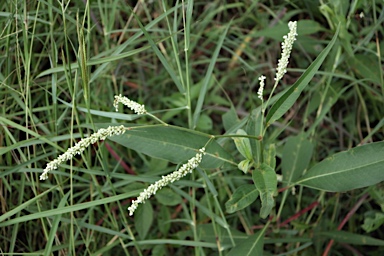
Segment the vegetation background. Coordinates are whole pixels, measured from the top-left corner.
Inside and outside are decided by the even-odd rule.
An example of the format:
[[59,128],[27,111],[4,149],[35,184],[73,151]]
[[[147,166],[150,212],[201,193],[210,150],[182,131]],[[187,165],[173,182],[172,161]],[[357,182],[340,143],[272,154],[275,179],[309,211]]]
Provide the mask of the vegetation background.
[[[259,75],[266,75],[265,98],[271,90],[283,35],[288,32],[287,23],[291,20],[298,20],[298,37],[293,49],[288,72],[276,90],[277,94],[292,85],[329,43],[339,24],[341,28],[336,43],[318,72],[288,113],[272,124],[268,137],[276,146],[278,175],[285,160],[283,149],[288,139],[304,130],[309,132],[314,151],[309,164],[317,163],[330,155],[359,145],[383,140],[384,110],[383,58],[384,2],[379,0],[285,1],[87,1],[34,1],[2,1],[0,8],[0,204],[0,255],[247,255],[236,246],[263,228],[267,220],[259,218],[259,201],[236,213],[226,213],[225,204],[238,186],[251,182],[251,178],[233,166],[207,171],[208,180],[201,171],[165,189],[138,209],[133,218],[129,216],[127,208],[134,197],[150,183],[175,170],[176,165],[165,160],[150,157],[109,140],[91,147],[71,162],[66,163],[46,181],[39,181],[39,176],[46,164],[87,134],[93,133],[97,123],[152,124],[157,122],[149,118],[114,112],[113,103],[114,95],[121,94],[146,105],[146,109],[167,123],[216,135],[224,134],[231,124],[246,118],[252,109],[260,105],[257,95]],[[383,183],[372,186],[343,193],[328,193],[298,186],[288,194],[279,219],[272,220],[264,239],[264,255],[384,255],[384,196]],[[186,107],[199,105],[199,92],[207,87],[197,124]],[[236,163],[240,158],[233,141],[222,140],[223,147],[234,156]],[[190,84],[189,102],[181,91],[184,82]],[[276,206],[281,202],[284,185],[279,182]],[[184,21],[183,16],[192,8],[191,19]]]

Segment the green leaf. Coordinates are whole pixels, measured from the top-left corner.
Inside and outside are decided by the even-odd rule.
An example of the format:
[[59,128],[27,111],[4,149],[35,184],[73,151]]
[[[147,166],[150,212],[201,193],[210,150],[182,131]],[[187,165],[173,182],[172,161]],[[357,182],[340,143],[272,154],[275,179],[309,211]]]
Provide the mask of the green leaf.
[[167,206],[161,205],[160,207],[160,211],[158,212],[157,219],[158,227],[160,232],[165,236],[167,236],[169,232],[171,225],[171,221],[170,223],[171,217],[171,215],[169,210]]
[[269,165],[272,169],[275,169],[276,165],[276,149],[275,144],[268,144],[270,145],[266,145],[263,151],[263,155],[265,164]]
[[253,184],[246,184],[237,188],[233,194],[230,200],[229,200],[225,203],[226,211],[229,213],[233,213],[242,209],[243,209],[248,206],[256,200],[259,194],[259,193]]
[[200,92],[193,116],[193,127],[196,127],[203,105],[208,88],[208,85],[213,76],[213,72],[214,68],[216,65],[218,56],[220,52],[227,34],[229,27],[230,29],[231,22],[229,22],[227,27],[225,29],[218,41],[214,52],[210,59],[210,63],[204,78],[202,87],[200,91]]
[[166,245],[162,244],[158,244],[154,246],[151,253],[153,254],[151,255],[162,256],[167,255],[167,252]]
[[231,108],[222,115],[223,126],[224,126],[225,131],[227,131],[232,127],[238,123],[239,123],[239,120],[237,115],[236,110],[232,105]]
[[384,142],[377,142],[353,148],[349,150],[335,154],[322,161],[314,166],[296,183],[305,186],[317,189],[334,192],[341,192],[373,185],[378,183],[384,180]]
[[328,54],[336,41],[339,31],[339,26],[333,38],[326,48],[324,49],[301,76],[294,85],[292,85],[288,91],[280,97],[276,103],[272,107],[268,112],[266,119],[267,125],[272,123],[284,115],[293,105],[303,90],[308,84],[312,79],[318,70]]
[[320,232],[319,235],[322,236],[332,239],[338,242],[357,245],[361,245],[380,246],[384,246],[384,240],[376,239],[369,236],[361,235],[344,231],[331,231],[329,232]]
[[156,198],[161,204],[169,206],[172,206],[180,204],[182,201],[182,199],[180,195],[179,195],[169,188],[166,187],[158,191],[155,195]]
[[305,135],[306,134],[302,133],[298,135],[289,138],[284,146],[282,154],[282,167],[283,181],[286,182],[286,185],[290,185],[292,182],[297,180],[303,173],[303,172],[308,166],[312,156],[313,147],[312,143],[307,140]]
[[[324,31],[324,27],[322,25],[315,21],[311,20],[301,20],[297,22],[297,31],[299,32],[299,36],[307,35],[316,33],[320,31]],[[299,39],[300,41],[300,38]]]
[[275,171],[269,166],[264,163],[260,167],[254,170],[252,174],[252,178],[256,187],[260,194],[260,198],[261,200],[262,206],[260,210],[260,217],[265,218],[269,215],[274,205],[274,201],[273,196],[277,189],[277,177]]
[[238,168],[244,172],[245,173],[247,173],[252,165],[253,161],[252,160],[244,159],[246,160],[242,160],[238,165]]
[[384,223],[384,214],[379,212],[375,212],[373,216],[366,216],[364,220],[364,225],[363,223],[362,227],[366,232],[371,232],[377,229],[383,225]]
[[364,79],[368,79],[377,84],[382,84],[382,78],[381,65],[378,65],[379,61],[378,57],[376,54],[370,53],[366,53],[364,54],[356,54],[350,57],[347,63],[359,76],[360,77]]
[[[62,214],[58,214],[60,215],[56,215],[53,219],[53,222],[49,230],[49,235],[44,252],[44,255],[49,256],[47,255],[51,255],[52,251],[53,244],[57,234],[59,223],[60,223],[62,218]],[[65,207],[66,204],[69,196],[70,194],[70,192],[68,192],[68,193],[64,195],[59,204],[57,208],[58,209]]]
[[198,129],[196,130],[205,131],[211,131],[213,127],[213,122],[211,118],[206,114],[201,114],[196,127]]
[[256,233],[252,235],[250,235],[247,239],[243,241],[238,244],[233,248],[231,250],[227,255],[230,256],[237,256],[239,255],[244,256],[263,255],[264,237],[264,230],[261,230]]
[[[240,152],[243,157],[249,160],[252,160],[253,156],[252,155],[252,151],[249,138],[243,137],[233,137],[237,150]],[[244,130],[240,129],[238,129],[236,133],[236,135],[242,135],[246,136],[247,134]]]
[[[228,227],[227,229],[220,226],[215,226],[211,223],[205,224],[202,223],[196,226],[200,241],[203,241],[216,244],[219,241],[222,248],[229,248],[233,246],[232,240],[237,244],[243,241],[249,237],[244,233],[235,228]],[[186,229],[181,231],[177,232],[176,237],[180,240],[184,240],[189,237],[193,237],[194,233],[191,229]]]
[[153,208],[149,200],[143,204],[138,207],[134,216],[134,219],[135,227],[141,240],[144,240],[147,235],[150,228],[153,222]]
[[[167,160],[174,163],[182,163],[195,156],[199,149],[203,147],[207,143],[210,138],[210,135],[202,133],[198,133],[191,130],[183,129],[169,126],[157,125],[149,126],[133,126],[122,135],[114,136],[107,138],[126,147],[153,157]],[[217,168],[225,162],[235,165],[230,154],[223,149],[217,142],[213,141],[206,147],[206,152],[200,165],[203,168]],[[96,125],[99,127],[105,127],[109,125]]]
[[[185,88],[184,88],[182,83],[181,82],[181,78],[177,75],[172,66],[168,61],[168,60],[160,50],[153,38],[148,32],[146,27],[142,24],[140,19],[132,9],[131,10],[131,14],[134,16],[144,35],[151,47],[153,51],[156,55],[162,64],[165,69],[168,73],[177,87],[180,93],[185,93]],[[129,5],[128,8],[130,8]]]
[[373,188],[369,190],[369,194],[370,196],[376,204],[380,206],[382,212],[384,212],[384,190],[382,189],[377,189]]
[[[246,129],[247,134],[254,136],[259,136],[261,137],[263,133],[263,113],[261,112],[261,108],[253,109],[247,120],[247,124]],[[253,158],[256,165],[260,165],[260,156],[259,152],[261,152],[261,141],[252,139],[250,142],[252,151],[253,153]]]
[[46,217],[50,217],[61,214],[65,213],[69,213],[86,209],[94,207],[100,205],[119,201],[136,195],[143,190],[132,191],[115,196],[111,196],[104,198],[92,201],[64,207],[60,208],[57,208],[40,212],[33,213],[15,218],[10,219],[5,221],[6,219],[23,209],[27,206],[44,196],[48,193],[57,188],[57,186],[53,186],[48,190],[47,190],[10,211],[0,215],[0,227],[3,227],[15,224],[29,221]]

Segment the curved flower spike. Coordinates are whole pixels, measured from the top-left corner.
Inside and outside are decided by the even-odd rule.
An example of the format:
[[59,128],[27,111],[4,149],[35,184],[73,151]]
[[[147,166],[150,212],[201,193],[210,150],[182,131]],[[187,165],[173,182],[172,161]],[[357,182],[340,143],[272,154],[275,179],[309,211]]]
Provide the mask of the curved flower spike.
[[203,155],[205,154],[205,149],[204,147],[199,150],[199,152],[185,164],[181,166],[178,170],[172,173],[162,177],[162,178],[153,184],[152,184],[142,192],[140,193],[139,197],[135,200],[133,200],[131,206],[128,208],[129,212],[130,217],[137,208],[140,203],[145,203],[145,200],[149,199],[151,196],[156,194],[156,192],[169,184],[174,182],[180,179],[190,173],[201,163]]
[[147,112],[144,105],[142,105],[136,102],[131,100],[124,96],[122,96],[121,94],[115,96],[114,104],[113,104],[117,112],[118,110],[118,103],[123,103],[121,104],[125,105],[132,110],[137,114],[146,114]]
[[70,148],[64,153],[54,160],[48,163],[42,174],[40,176],[40,180],[46,180],[48,177],[48,173],[49,171],[57,169],[60,164],[69,160],[73,158],[75,155],[80,154],[90,145],[95,143],[98,141],[104,140],[108,137],[125,133],[125,128],[122,124],[121,126],[110,126],[105,129],[100,129],[95,133],[88,137],[81,140],[72,147]]

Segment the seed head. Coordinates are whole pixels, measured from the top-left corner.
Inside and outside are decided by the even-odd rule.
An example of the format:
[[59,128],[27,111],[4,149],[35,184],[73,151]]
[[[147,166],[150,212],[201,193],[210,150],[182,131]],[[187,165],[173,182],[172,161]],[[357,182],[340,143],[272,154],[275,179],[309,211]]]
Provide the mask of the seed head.
[[118,103],[123,103],[121,104],[125,105],[132,110],[137,114],[146,114],[147,112],[144,105],[142,105],[136,102],[131,100],[124,96],[120,95],[115,95],[114,106],[117,112],[118,110]]
[[282,55],[280,60],[279,58],[278,65],[275,80],[275,81],[279,81],[283,76],[286,72],[286,69],[289,62],[289,59],[293,44],[296,39],[297,33],[296,34],[297,26],[297,22],[295,21],[290,21],[288,24],[290,31],[287,35],[283,36],[284,42],[282,42]]
[[46,180],[48,177],[48,173],[49,171],[57,169],[60,164],[69,160],[73,158],[75,155],[80,154],[90,145],[95,143],[99,141],[105,140],[106,138],[111,136],[123,134],[125,132],[125,128],[122,124],[121,126],[110,126],[105,129],[100,129],[95,133],[88,137],[81,140],[72,147],[70,148],[64,153],[54,160],[48,163],[42,174],[40,176],[40,180]]
[[132,216],[135,211],[140,203],[145,203],[145,200],[149,199],[151,196],[156,194],[156,192],[169,184],[174,182],[180,179],[190,173],[201,163],[203,155],[205,154],[205,149],[203,146],[199,151],[193,158],[189,159],[187,163],[182,165],[178,170],[172,173],[162,177],[162,178],[153,184],[152,184],[142,192],[140,193],[139,197],[135,200],[133,200],[131,205],[128,209],[129,211],[129,215]]

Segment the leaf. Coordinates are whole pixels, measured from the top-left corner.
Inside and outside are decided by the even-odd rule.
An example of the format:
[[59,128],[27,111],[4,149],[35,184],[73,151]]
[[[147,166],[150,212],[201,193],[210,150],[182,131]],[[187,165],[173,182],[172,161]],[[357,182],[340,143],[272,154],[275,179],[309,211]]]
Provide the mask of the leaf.
[[372,53],[367,53],[365,54],[356,54],[350,57],[348,62],[347,63],[360,77],[364,79],[368,79],[377,84],[382,84],[382,81],[381,66],[377,64],[379,63],[378,56]]
[[244,256],[263,255],[264,237],[264,230],[261,230],[256,233],[252,235],[250,235],[247,239],[243,241],[238,244],[233,248],[231,250],[227,255],[228,256],[237,256],[239,255]]
[[[131,10],[131,14],[135,17],[136,21],[143,33],[145,38],[146,38],[152,49],[162,64],[165,69],[168,73],[177,87],[180,93],[184,94],[185,93],[185,89],[182,83],[181,84],[181,80],[180,76],[178,76],[174,70],[174,69],[157,45],[152,36],[148,33],[147,29],[142,23],[140,19],[132,9]],[[130,8],[129,5],[128,8]]]
[[[197,232],[199,235],[200,242],[201,241],[217,244],[218,240],[223,248],[228,248],[233,247],[232,240],[237,244],[243,241],[249,237],[244,233],[235,228],[228,227],[227,229],[217,225],[214,226],[212,223],[202,224],[197,225]],[[180,240],[184,240],[189,237],[193,237],[194,233],[191,229],[185,229],[176,233],[176,237]],[[190,222],[187,219],[186,222]]]
[[169,232],[171,225],[171,215],[169,210],[167,206],[161,205],[160,208],[160,210],[157,215],[157,220],[159,231],[165,236],[167,236]]
[[252,160],[244,159],[246,160],[242,160],[238,165],[238,168],[244,172],[245,173],[247,173],[252,165]]
[[269,215],[274,205],[274,201],[273,196],[277,189],[277,177],[275,171],[269,166],[264,163],[260,167],[254,170],[252,174],[252,178],[256,187],[260,194],[260,198],[261,200],[262,206],[260,210],[260,217],[265,218]]
[[[200,133],[190,130],[160,125],[162,126],[155,125],[147,126],[133,126],[122,135],[114,136],[107,138],[126,147],[153,157],[167,160],[174,163],[182,163],[195,156],[199,149],[203,147],[207,143],[210,138],[209,134]],[[206,147],[206,152],[200,165],[203,168],[216,168],[220,166],[225,162],[235,165],[230,154],[223,149],[217,142],[213,141]],[[99,127],[105,127],[109,125],[96,125]]]
[[308,167],[310,160],[312,156],[313,146],[306,138],[304,133],[302,133],[297,136],[291,137],[289,138],[284,146],[282,154],[282,165],[283,181],[287,183],[286,185],[290,185],[294,181],[298,179],[303,173],[304,170]]
[[193,127],[196,127],[198,120],[200,116],[203,105],[208,88],[208,85],[213,76],[213,72],[214,68],[216,65],[218,56],[222,47],[227,34],[229,27],[230,29],[231,22],[229,22],[223,33],[219,39],[218,39],[216,47],[214,52],[210,59],[210,63],[204,78],[202,88],[201,88],[197,103],[196,104],[195,110],[193,114]]
[[[44,250],[44,255],[51,255],[53,244],[56,237],[59,224],[61,222],[62,218],[62,214],[58,214],[60,215],[56,215],[53,219],[53,222],[49,230],[49,236],[47,241],[46,246]],[[69,196],[70,194],[70,192],[68,192],[68,193],[64,195],[59,204],[57,208],[58,209],[65,207],[66,204]]]
[[[256,109],[252,110],[252,111],[247,120],[247,124],[246,129],[247,134],[254,136],[262,136],[264,127],[263,126],[263,114],[260,107]],[[260,141],[252,139],[250,142],[252,151],[253,151],[253,158],[256,165],[260,165],[260,154],[262,146]]]
[[156,192],[155,196],[156,198],[161,204],[169,206],[173,206],[181,203],[182,201],[182,197],[170,189],[166,187],[167,188],[163,188],[157,192]]
[[362,228],[368,233],[373,231],[377,229],[383,225],[384,223],[384,214],[379,212],[375,212],[373,216],[366,216],[364,220],[364,225],[363,223]]
[[246,184],[237,188],[233,194],[230,200],[229,200],[225,203],[226,211],[229,213],[233,213],[242,209],[243,209],[248,206],[256,200],[259,194],[259,193],[253,184]]
[[339,26],[333,38],[328,45],[318,56],[301,76],[294,85],[292,85],[288,91],[280,97],[277,101],[268,112],[266,119],[267,125],[272,123],[284,115],[292,106],[300,95],[303,90],[308,84],[314,76],[318,70],[328,54],[336,41],[340,29]]
[[134,216],[134,219],[135,227],[141,240],[144,240],[152,224],[153,220],[153,208],[149,200],[143,204],[138,207]]
[[232,127],[238,123],[239,121],[236,111],[236,110],[232,105],[231,108],[226,112],[222,115],[222,118],[224,129],[227,131]]
[[373,185],[378,183],[384,180],[384,142],[377,142],[353,148],[349,150],[335,154],[322,161],[314,166],[298,181],[295,183],[305,186],[325,191],[338,192],[346,191]]
[[266,145],[263,151],[264,162],[268,165],[273,169],[275,169],[276,165],[276,151],[275,144],[268,144],[270,145]]
[[[100,54],[91,58],[87,63],[88,66],[103,64],[97,69],[104,70],[111,62],[126,58],[139,53],[145,51],[151,47],[148,44],[142,47],[131,50],[128,48],[136,43],[139,38],[143,36],[143,31],[139,30],[134,34],[127,39],[124,43],[113,48],[109,50],[104,51]],[[166,11],[162,13],[150,22],[145,26],[146,30],[151,30],[151,28],[155,26],[162,20],[173,12],[181,6],[181,2],[180,4],[174,6]],[[36,76],[41,77],[60,72],[63,72],[67,67],[63,65],[59,66],[45,70],[41,73]],[[77,62],[71,64],[71,71],[80,68]],[[69,17],[69,15],[66,15],[69,20],[73,19],[73,17]],[[73,21],[74,25],[78,22]]]
[[205,131],[211,131],[213,127],[213,122],[211,118],[206,114],[201,114],[196,127],[198,129],[196,130]]
[[[243,157],[249,160],[253,160],[252,151],[249,138],[243,137],[233,137],[237,150],[240,152]],[[242,135],[246,136],[247,134],[244,130],[240,129],[238,129],[236,133],[236,135]]]
[[320,232],[319,235],[322,236],[332,239],[339,242],[344,243],[358,245],[382,246],[384,246],[384,240],[376,239],[369,236],[361,235],[344,231],[331,231],[329,232]]

